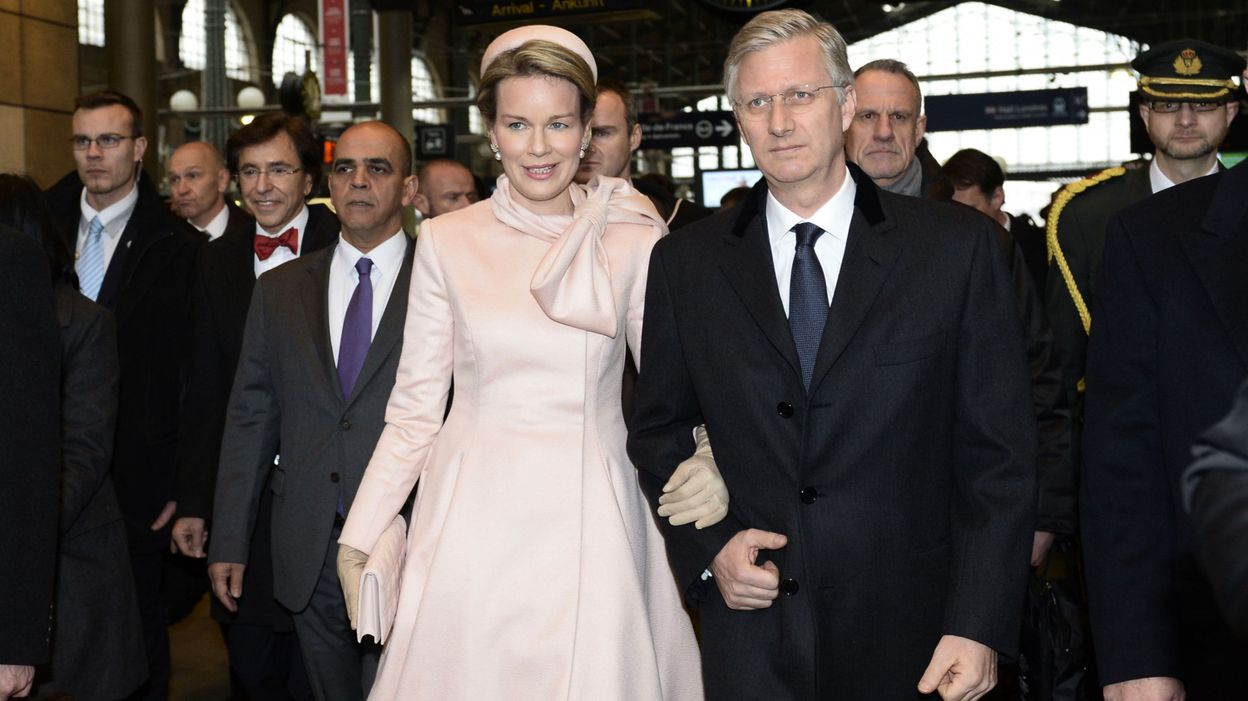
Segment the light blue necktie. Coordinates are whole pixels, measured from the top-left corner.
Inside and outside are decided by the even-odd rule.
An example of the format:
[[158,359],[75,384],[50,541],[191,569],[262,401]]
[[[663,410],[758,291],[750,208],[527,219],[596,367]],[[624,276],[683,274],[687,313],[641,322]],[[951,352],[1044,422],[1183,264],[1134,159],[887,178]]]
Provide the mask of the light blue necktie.
[[106,271],[104,245],[103,238],[104,226],[97,215],[90,221],[87,236],[76,264],[76,271],[79,279],[81,293],[93,301],[97,300]]

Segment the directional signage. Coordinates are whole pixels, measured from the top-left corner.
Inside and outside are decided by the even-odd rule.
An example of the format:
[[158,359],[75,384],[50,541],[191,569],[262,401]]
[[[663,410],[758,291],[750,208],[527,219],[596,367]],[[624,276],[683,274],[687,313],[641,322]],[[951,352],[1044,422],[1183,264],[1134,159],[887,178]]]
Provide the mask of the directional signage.
[[422,160],[441,157],[451,157],[454,151],[455,143],[455,135],[454,126],[450,124],[441,124],[437,125],[417,125],[416,130],[416,156]]
[[643,113],[638,116],[642,128],[641,149],[667,149],[683,147],[716,146],[734,146],[739,144],[740,138],[732,111],[709,111],[704,112]]
[[1084,124],[1088,123],[1088,108],[1087,89],[1071,88],[994,93],[930,96],[926,98],[927,131],[942,131]]
[[461,0],[453,5],[452,17],[460,24],[479,24],[495,22],[526,22],[537,19],[571,19],[591,14],[597,22],[603,13],[613,13],[612,17],[617,19],[627,16],[658,17],[652,11],[646,11],[646,0]]

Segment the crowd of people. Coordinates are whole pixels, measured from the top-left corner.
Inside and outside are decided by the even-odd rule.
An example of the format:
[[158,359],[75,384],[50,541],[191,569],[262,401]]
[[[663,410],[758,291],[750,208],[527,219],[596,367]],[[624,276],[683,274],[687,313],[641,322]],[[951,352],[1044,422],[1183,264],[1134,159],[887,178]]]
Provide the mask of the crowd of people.
[[[730,42],[722,84],[762,179],[716,211],[677,196],[668,177],[630,172],[642,134],[629,88],[598,72],[592,49],[570,31],[533,24],[500,34],[482,56],[477,100],[500,175],[487,197],[469,167],[445,158],[414,167],[409,140],[380,120],[352,124],[327,163],[307,122],[284,113],[264,114],[231,135],[224,153],[203,141],[180,145],[168,160],[168,202],[141,168],[148,146],[138,106],[116,91],[79,96],[69,139],[78,168],[46,191],[22,175],[0,174],[0,417],[0,698],[167,699],[170,601],[189,567],[192,600],[209,588],[228,654],[234,699],[953,699],[1058,697],[1024,645],[1025,593],[1062,557],[1082,600],[1069,625],[1089,625],[1096,653],[1079,659],[1065,699],[1237,699],[1248,693],[1237,667],[1248,649],[1248,325],[1248,165],[1223,169],[1216,153],[1239,109],[1242,56],[1193,39],[1162,43],[1137,56],[1141,118],[1156,149],[1148,161],[1109,169],[1059,189],[1042,225],[1004,211],[1004,168],[991,155],[967,148],[940,165],[926,149],[921,81],[901,62],[883,57],[852,70],[836,28],[798,9],[759,13]],[[405,208],[423,213],[418,235],[403,232]],[[324,181],[333,207],[308,201]]]

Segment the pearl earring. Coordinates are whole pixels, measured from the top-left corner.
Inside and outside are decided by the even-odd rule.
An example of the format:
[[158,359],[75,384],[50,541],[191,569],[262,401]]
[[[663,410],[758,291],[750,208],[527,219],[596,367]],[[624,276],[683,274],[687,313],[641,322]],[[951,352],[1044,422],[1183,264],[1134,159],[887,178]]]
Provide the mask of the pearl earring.
[[585,156],[587,145],[583,144],[582,145],[579,151],[579,159],[583,159]]
[[498,147],[495,143],[491,142],[490,145],[490,149],[492,150],[494,159],[497,161],[501,161],[501,154]]

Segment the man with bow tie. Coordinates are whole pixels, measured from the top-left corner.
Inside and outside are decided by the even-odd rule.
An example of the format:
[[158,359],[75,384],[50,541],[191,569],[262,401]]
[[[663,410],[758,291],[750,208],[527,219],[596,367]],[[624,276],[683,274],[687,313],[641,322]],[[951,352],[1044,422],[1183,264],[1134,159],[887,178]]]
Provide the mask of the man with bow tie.
[[[187,427],[180,457],[177,490],[179,513],[173,529],[173,546],[187,557],[204,558],[229,393],[242,347],[244,327],[256,277],[286,262],[334,243],[340,223],[325,205],[305,205],[305,198],[320,177],[320,150],[308,126],[299,118],[276,112],[261,116],[232,135],[228,143],[229,167],[237,179],[245,202],[255,216],[254,226],[228,229],[222,236],[203,246],[196,265],[191,385],[187,407]],[[260,500],[257,523],[248,554],[248,597],[239,600],[236,612],[215,603],[213,615],[223,623],[232,673],[252,698],[300,697],[299,690],[307,685],[289,614],[274,602],[269,522],[270,498]]]

